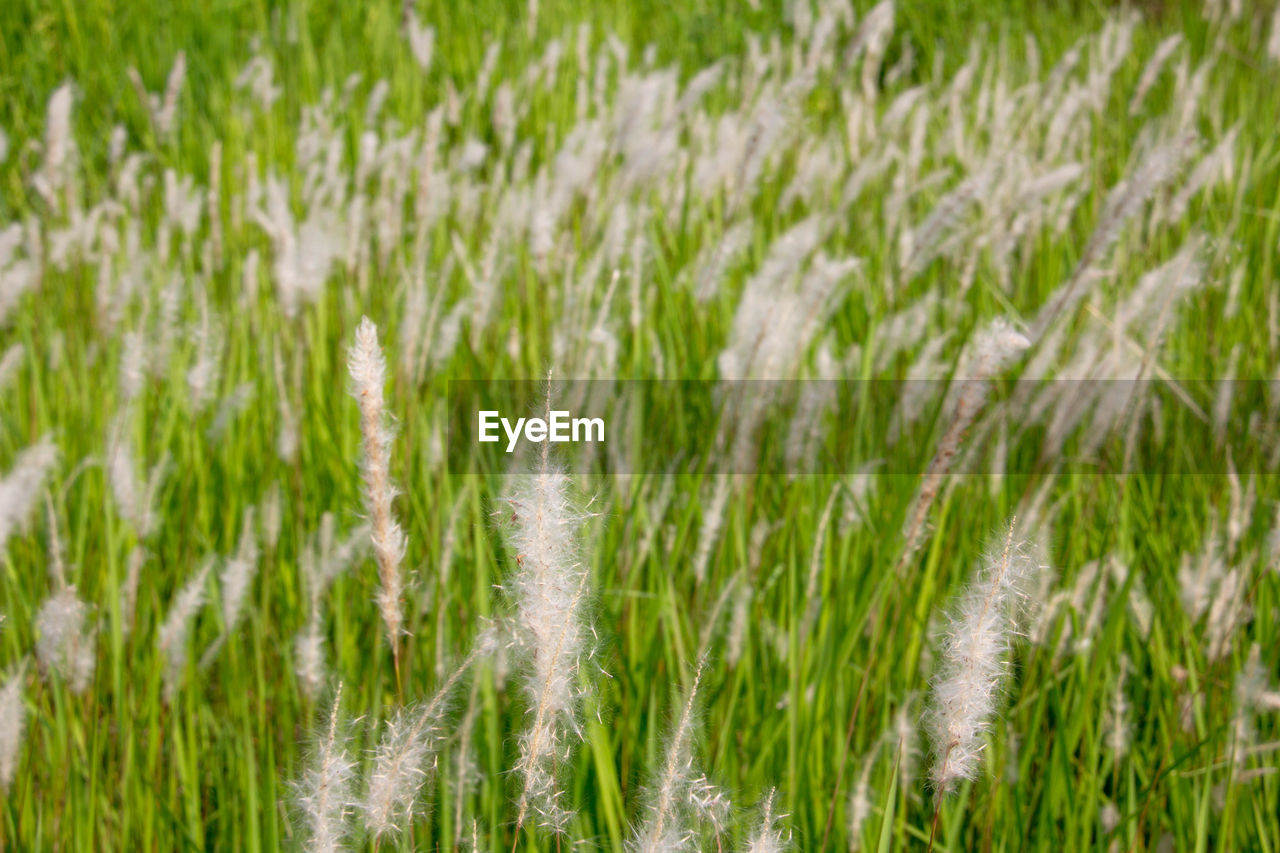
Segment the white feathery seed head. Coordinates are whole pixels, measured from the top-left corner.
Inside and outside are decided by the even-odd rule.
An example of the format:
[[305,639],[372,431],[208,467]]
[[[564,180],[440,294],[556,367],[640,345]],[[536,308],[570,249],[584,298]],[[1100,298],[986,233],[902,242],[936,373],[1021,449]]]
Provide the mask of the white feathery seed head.
[[154,121],[157,133],[162,137],[167,137],[172,133],[175,124],[177,109],[177,101],[186,75],[186,60],[184,51],[178,51],[166,81],[166,85],[163,97],[155,114]]
[[342,686],[339,682],[324,734],[319,741],[314,758],[301,779],[294,784],[296,803],[307,825],[308,839],[304,848],[315,853],[334,853],[346,849],[346,842],[352,831],[349,821],[352,805],[353,788],[358,776],[359,765],[350,752],[349,746],[351,738],[347,722],[341,717],[340,706]]
[[1002,546],[988,554],[957,605],[942,640],[941,668],[934,682],[932,700],[927,719],[935,755],[932,778],[939,795],[945,794],[960,780],[976,778],[997,703],[1010,675],[1007,657],[1016,629],[1014,612],[1038,568],[1023,542],[1015,541],[1013,524]]
[[870,775],[875,763],[876,754],[874,751],[862,759],[862,769],[848,799],[847,812],[847,829],[850,853],[857,853],[862,847],[864,826],[871,815],[873,807],[870,791]]
[[8,679],[0,690],[0,790],[7,793],[14,779],[23,742],[26,714],[22,690],[25,679],[25,663]]
[[61,590],[67,586],[65,554],[64,547],[58,533],[58,521],[51,494],[46,491],[45,495],[46,515],[48,534],[48,569],[51,582],[55,590]]
[[20,452],[8,472],[0,482],[0,551],[4,550],[9,537],[18,529],[25,527],[41,493],[43,485],[58,458],[58,447],[46,436],[35,444]]
[[140,546],[135,546],[130,552],[127,559],[126,577],[121,590],[121,599],[120,606],[122,622],[122,634],[127,637],[131,633],[134,626],[138,588],[142,566],[149,556],[146,550]]
[[701,777],[697,774],[693,748],[694,720],[697,694],[706,660],[705,656],[699,658],[691,687],[679,719],[668,743],[664,765],[661,774],[645,792],[649,799],[645,821],[638,827],[626,846],[629,853],[673,853],[695,849],[698,832],[690,820],[691,812],[698,816],[690,794]]
[[74,587],[67,587],[57,592],[45,601],[36,618],[37,643],[36,654],[41,667],[46,673],[55,672],[65,680],[73,693],[82,694],[91,684],[96,658],[96,629],[85,629],[90,607],[77,596]]
[[1236,677],[1234,685],[1234,708],[1232,720],[1234,741],[1233,748],[1236,763],[1243,764],[1250,747],[1255,745],[1258,738],[1253,715],[1268,711],[1273,712],[1280,711],[1280,691],[1271,687],[1268,682],[1268,671],[1262,663],[1260,646],[1256,642],[1251,646],[1246,662]]
[[485,647],[479,644],[426,703],[399,708],[386,722],[376,750],[365,795],[359,804],[366,828],[375,841],[407,833],[424,809],[420,794],[437,767],[440,748],[453,731],[446,724],[456,686]]
[[1121,654],[1119,673],[1105,715],[1106,741],[1117,761],[1128,752],[1131,738],[1130,733],[1130,708],[1126,688],[1126,684],[1131,667],[1128,657]]
[[295,673],[306,697],[314,699],[322,687],[326,676],[324,638],[319,621],[314,618],[308,622],[307,628],[297,634],[294,641]]
[[790,836],[779,825],[784,816],[777,813],[775,807],[776,790],[771,790],[765,799],[762,809],[761,823],[748,841],[747,853],[779,853],[791,849]]
[[147,376],[147,361],[148,355],[144,333],[139,330],[131,330],[122,335],[122,347],[120,361],[120,385],[122,394],[126,402],[136,399],[141,392]]
[[201,568],[174,597],[168,613],[157,635],[157,644],[166,661],[165,682],[165,699],[170,702],[175,694],[187,660],[188,644],[195,616],[206,601],[206,583],[213,565],[212,560],[207,560]]
[[534,811],[538,824],[556,833],[564,832],[572,815],[561,803],[565,789],[556,776],[583,735],[581,715],[585,689],[579,676],[583,665],[594,653],[595,632],[585,617],[590,592],[588,567],[579,548],[582,524],[588,517],[573,501],[569,477],[550,460],[546,442],[539,466],[508,499],[512,517],[506,535],[519,567],[508,588],[516,606],[518,631],[529,658],[524,688],[529,700],[529,724],[520,740],[520,758],[516,769],[523,782],[517,824],[522,826]]
[[239,621],[245,598],[258,568],[259,550],[254,526],[255,508],[251,506],[245,510],[237,553],[226,562],[220,576],[221,604],[225,632],[230,633]]
[[391,434],[384,408],[385,361],[378,343],[377,327],[365,316],[357,329],[354,345],[349,352],[348,366],[360,412],[360,423],[363,440],[363,473],[371,539],[378,565],[380,584],[377,600],[393,652],[397,650],[403,627],[402,596],[404,587],[399,568],[407,545],[405,536],[392,512],[392,502],[396,493],[390,478],[390,454]]
[[71,83],[65,83],[51,95],[48,105],[46,118],[43,173],[36,178],[36,188],[50,205],[57,206],[57,195],[64,185],[67,175],[67,166],[74,147],[71,131],[71,113],[73,102],[73,89]]

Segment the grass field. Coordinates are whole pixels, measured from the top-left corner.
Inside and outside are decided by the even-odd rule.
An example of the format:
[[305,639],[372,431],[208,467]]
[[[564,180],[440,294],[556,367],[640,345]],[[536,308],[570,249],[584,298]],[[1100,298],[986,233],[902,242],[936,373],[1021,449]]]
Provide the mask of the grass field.
[[[1280,851],[1280,517],[1277,492],[1280,324],[1280,12],[1267,3],[1013,4],[598,2],[355,4],[226,0],[169,7],[6,0],[0,63],[0,849],[31,850],[1041,850]],[[463,432],[488,394],[522,417],[539,413],[549,397],[628,428],[598,445],[482,446]]]

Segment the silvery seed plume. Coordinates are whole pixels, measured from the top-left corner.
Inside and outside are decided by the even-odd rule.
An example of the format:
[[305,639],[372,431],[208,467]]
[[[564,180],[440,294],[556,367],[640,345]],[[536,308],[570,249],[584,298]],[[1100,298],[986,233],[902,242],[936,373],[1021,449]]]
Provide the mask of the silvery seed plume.
[[255,507],[249,506],[244,513],[238,549],[234,557],[227,560],[220,577],[220,583],[224,631],[230,633],[239,622],[245,597],[257,571],[260,554],[255,531]]
[[848,799],[847,812],[847,829],[850,853],[857,853],[862,847],[864,826],[871,815],[873,806],[869,785],[870,775],[875,763],[876,751],[862,758],[862,769]]
[[294,659],[295,673],[305,695],[313,700],[324,684],[326,674],[324,638],[322,627],[317,619],[311,619],[303,630],[296,635],[294,641]]
[[23,742],[26,712],[22,691],[26,667],[25,661],[0,689],[0,791],[8,792],[14,778]]
[[579,547],[580,530],[587,516],[574,506],[568,476],[549,460],[549,443],[543,443],[539,467],[509,500],[513,517],[507,537],[519,567],[510,588],[517,610],[517,620],[530,660],[524,688],[530,700],[528,726],[520,739],[520,757],[516,769],[523,782],[516,825],[523,827],[533,811],[539,824],[555,832],[564,832],[572,815],[560,804],[565,788],[556,777],[559,769],[569,758],[576,742],[583,738],[581,715],[584,689],[580,677],[581,665],[593,655],[594,630],[585,615],[590,573]]
[[354,784],[358,775],[358,763],[348,751],[351,738],[347,723],[340,714],[342,687],[340,682],[333,701],[326,731],[311,764],[294,787],[296,802],[306,822],[308,833],[305,849],[317,853],[334,853],[343,849],[352,829],[349,822]]
[[167,471],[167,459],[163,459],[152,467],[145,481],[137,476],[137,466],[127,428],[130,411],[126,409],[118,414],[108,431],[106,467],[112,495],[120,515],[132,525],[137,536],[144,539],[154,533],[160,521],[160,515],[154,511],[154,499]]
[[1280,711],[1280,690],[1272,689],[1268,683],[1268,671],[1262,664],[1260,647],[1256,643],[1251,646],[1246,662],[1236,677],[1233,690],[1235,705],[1232,719],[1234,760],[1239,764],[1243,764],[1250,748],[1256,744],[1257,732],[1253,716],[1264,711]]
[[771,790],[766,797],[762,811],[761,823],[748,842],[747,853],[781,853],[792,848],[789,835],[778,826],[784,816],[777,814],[775,808],[776,790]]
[[[10,312],[17,304],[23,293],[39,284],[40,268],[39,247],[30,245],[30,234],[24,235],[23,228],[15,224],[0,230],[0,324],[4,324]],[[26,257],[14,257],[20,247],[24,248]],[[23,247],[24,237],[28,238],[27,245]]]
[[322,518],[320,532],[304,550],[299,561],[310,603],[310,613],[306,627],[294,637],[295,672],[306,696],[314,698],[324,683],[325,675],[325,644],[322,607],[322,601],[332,582],[360,556],[368,545],[369,530],[366,524],[352,530],[344,541],[334,545],[332,541],[332,514],[326,513]]
[[1131,666],[1127,657],[1121,654],[1119,674],[1104,717],[1106,732],[1106,742],[1117,761],[1128,752],[1131,737],[1130,728],[1130,711],[1126,683]]
[[1160,42],[1142,72],[1129,105],[1129,112],[1131,116],[1138,114],[1147,94],[1155,83],[1168,60],[1181,44],[1183,36],[1175,33]]
[[187,660],[188,644],[194,618],[207,599],[205,586],[213,564],[212,560],[207,560],[201,568],[174,597],[168,613],[157,635],[157,645],[166,660],[164,696],[170,702],[175,694]]
[[1016,626],[1013,612],[1037,568],[1024,543],[1015,540],[1013,523],[1002,548],[987,555],[957,605],[942,640],[941,668],[933,686],[931,706],[926,717],[933,744],[935,760],[931,776],[940,797],[952,789],[958,781],[976,778],[996,705],[1011,672],[1006,657],[1012,643]]
[[36,655],[42,669],[47,672],[57,672],[67,683],[73,693],[82,694],[91,684],[96,660],[96,629],[85,630],[89,606],[77,597],[74,587],[67,587],[57,592],[45,601],[36,618],[37,643]]
[[61,590],[67,586],[65,557],[64,547],[58,534],[58,522],[51,495],[47,490],[45,496],[46,516],[49,540],[48,549],[48,569],[51,582],[55,590]]
[[20,452],[9,471],[0,482],[0,551],[4,550],[10,536],[13,532],[26,524],[42,491],[42,487],[51,470],[56,463],[59,455],[57,447],[47,435],[38,442]]
[[446,724],[455,688],[477,657],[489,650],[481,641],[427,703],[400,708],[386,722],[376,750],[365,796],[359,804],[366,828],[375,840],[400,835],[409,831],[423,809],[420,794],[436,767],[440,747],[451,732]]
[[279,482],[273,482],[262,502],[262,512],[263,544],[269,550],[274,551],[280,539],[283,523],[283,511],[281,490]]
[[[697,816],[692,795],[701,785],[705,778],[696,774],[692,745],[696,699],[706,659],[702,657],[698,662],[692,686],[667,748],[663,770],[652,786],[645,791],[649,801],[646,818],[625,846],[630,853],[672,853],[695,849],[698,831],[689,818]],[[716,812],[727,813],[728,809],[722,794],[713,798],[723,803],[723,808],[717,807]],[[698,800],[706,801],[705,795]]]
[[942,488],[959,452],[965,435],[986,402],[990,387],[990,379],[1004,369],[1009,362],[1030,345],[1028,339],[1000,317],[975,337],[973,344],[964,352],[955,373],[960,385],[947,410],[951,421],[940,439],[908,512],[904,532],[903,563],[913,554],[920,541],[929,510]]
[[208,667],[225,644],[240,621],[245,600],[258,569],[259,553],[254,521],[256,508],[250,506],[245,511],[242,523],[241,536],[236,554],[225,560],[219,579],[223,627],[220,635],[201,657],[199,665],[201,669]]
[[122,587],[120,607],[122,623],[122,633],[126,638],[132,631],[135,619],[138,587],[142,565],[147,560],[149,555],[145,549],[140,546],[135,546],[130,552],[127,559],[126,576]]
[[392,512],[395,489],[390,480],[390,452],[391,434],[384,409],[385,362],[378,343],[377,328],[364,316],[356,333],[355,343],[350,352],[348,365],[359,406],[364,455],[362,466],[372,542],[378,565],[380,584],[377,600],[397,666],[399,661],[399,639],[403,631],[401,562],[406,548],[405,536]]
[[[1125,225],[1142,209],[1147,200],[1168,183],[1177,174],[1194,145],[1193,138],[1184,137],[1162,143],[1147,151],[1132,172],[1112,187],[1107,196],[1103,211],[1094,230],[1084,248],[1080,259],[1067,280],[1051,296],[1041,308],[1031,328],[1030,338],[1038,343],[1054,323],[1072,312],[1086,292],[1086,285],[1096,280],[1096,266],[1119,238]],[[1051,341],[1042,347],[1041,358],[1051,358],[1059,342]]]
[[1230,642],[1235,632],[1248,617],[1249,612],[1247,580],[1243,567],[1235,567],[1226,573],[1219,584],[1209,609],[1205,630],[1206,644],[1206,656],[1209,661],[1219,661],[1230,649]]
[[46,119],[43,170],[33,178],[33,183],[37,191],[51,207],[59,208],[58,195],[66,181],[69,161],[75,149],[75,144],[71,134],[71,113],[73,102],[73,91],[71,83],[65,83],[55,91],[49,100]]
[[177,109],[177,101],[185,78],[186,70],[185,52],[179,51],[176,56],[167,79],[163,98],[154,116],[154,122],[157,134],[161,137],[168,137],[174,129]]

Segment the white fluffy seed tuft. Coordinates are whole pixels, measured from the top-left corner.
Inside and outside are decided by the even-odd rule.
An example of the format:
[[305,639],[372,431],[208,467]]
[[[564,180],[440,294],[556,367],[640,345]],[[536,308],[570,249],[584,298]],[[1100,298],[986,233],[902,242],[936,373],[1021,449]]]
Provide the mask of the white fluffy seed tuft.
[[405,536],[391,510],[396,491],[390,480],[390,449],[391,435],[384,409],[385,360],[379,346],[377,327],[365,316],[357,329],[354,347],[350,350],[348,365],[360,411],[360,423],[363,440],[363,472],[372,543],[377,561],[380,583],[377,600],[397,665],[399,661],[399,640],[403,630],[402,594],[404,585],[399,571],[406,547]]
[[931,776],[940,796],[951,790],[957,782],[976,778],[997,703],[1011,672],[1006,658],[1015,634],[1015,611],[1038,568],[1024,543],[1015,540],[1015,526],[1011,524],[1003,548],[988,555],[959,602],[943,638],[941,670],[933,685],[933,697],[927,720],[936,758]]

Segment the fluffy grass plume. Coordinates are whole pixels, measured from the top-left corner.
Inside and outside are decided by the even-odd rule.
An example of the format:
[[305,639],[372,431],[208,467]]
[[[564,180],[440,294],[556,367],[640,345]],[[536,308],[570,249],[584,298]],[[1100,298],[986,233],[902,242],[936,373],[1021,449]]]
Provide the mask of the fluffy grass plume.
[[376,749],[365,795],[359,804],[366,828],[375,840],[408,832],[422,812],[421,794],[424,786],[437,768],[439,748],[452,731],[445,725],[457,685],[479,655],[488,650],[482,643],[459,665],[429,701],[416,706],[405,706],[397,709],[386,723]]
[[377,327],[365,316],[356,331],[355,342],[349,353],[348,366],[360,412],[360,426],[363,439],[363,473],[371,539],[377,563],[380,584],[377,601],[398,673],[400,669],[400,639],[403,632],[403,582],[400,566],[406,547],[406,537],[393,514],[392,503],[396,493],[390,477],[390,448],[392,434],[384,408],[385,360],[379,345]]
[[533,814],[538,825],[556,833],[565,833],[573,813],[563,805],[567,788],[560,775],[577,742],[584,738],[582,712],[584,693],[582,664],[592,654],[595,634],[585,615],[589,589],[589,568],[580,547],[581,528],[587,517],[573,501],[571,480],[550,458],[550,443],[544,441],[537,468],[509,498],[512,515],[508,530],[508,543],[516,556],[517,570],[509,585],[515,603],[517,623],[529,662],[524,688],[529,701],[528,724],[520,739],[520,751],[515,770],[523,785],[517,812],[517,827],[523,827]]
[[166,617],[157,634],[157,645],[166,662],[164,673],[164,693],[166,701],[171,701],[176,693],[188,656],[190,636],[195,618],[207,599],[206,584],[213,565],[213,560],[206,560],[202,567],[178,592],[173,599]]
[[1015,540],[1015,527],[1012,522],[1003,546],[988,553],[951,614],[942,641],[940,668],[935,679],[927,720],[935,757],[930,776],[940,798],[959,782],[976,778],[985,748],[985,741],[1010,674],[1008,654],[1015,636],[1015,611],[1037,569],[1025,543]]
[[8,792],[13,782],[24,740],[26,713],[23,694],[23,685],[25,678],[25,661],[15,672],[11,674],[0,689],[0,791]]
[[311,764],[294,788],[296,803],[307,828],[306,850],[318,853],[334,853],[346,849],[346,842],[352,831],[349,820],[355,783],[358,777],[358,761],[352,756],[349,745],[351,738],[348,724],[341,715],[342,686],[340,682],[335,693],[326,729],[319,742]]
[[722,824],[729,811],[730,805],[726,797],[697,772],[693,751],[696,700],[706,661],[705,655],[698,659],[692,684],[678,720],[668,742],[661,771],[646,792],[648,802],[643,820],[637,827],[627,846],[629,853],[675,853],[696,848],[699,832],[695,818],[709,817],[713,825]]
[[10,469],[0,481],[0,553],[4,550],[11,535],[26,524],[42,491],[42,486],[58,458],[58,448],[48,436],[18,453]]

